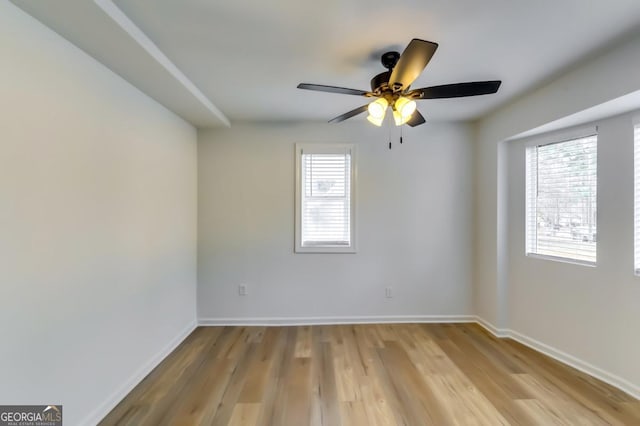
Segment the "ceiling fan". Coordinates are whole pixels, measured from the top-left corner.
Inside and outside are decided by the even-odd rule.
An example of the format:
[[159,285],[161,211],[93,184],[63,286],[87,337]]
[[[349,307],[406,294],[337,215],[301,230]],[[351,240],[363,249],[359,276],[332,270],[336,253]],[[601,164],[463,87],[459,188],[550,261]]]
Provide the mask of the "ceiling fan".
[[451,84],[415,89],[411,89],[410,85],[416,80],[429,62],[438,47],[437,43],[413,38],[402,54],[395,51],[386,52],[381,57],[382,65],[388,70],[375,76],[371,81],[371,91],[367,91],[333,86],[303,83],[299,84],[296,88],[311,90],[376,98],[373,102],[350,111],[332,119],[330,123],[340,122],[362,113],[368,110],[369,115],[367,119],[376,126],[381,126],[385,116],[387,108],[391,107],[395,125],[400,126],[404,124],[414,127],[424,123],[425,119],[417,109],[416,100],[464,97],[497,93],[502,81],[482,81]]

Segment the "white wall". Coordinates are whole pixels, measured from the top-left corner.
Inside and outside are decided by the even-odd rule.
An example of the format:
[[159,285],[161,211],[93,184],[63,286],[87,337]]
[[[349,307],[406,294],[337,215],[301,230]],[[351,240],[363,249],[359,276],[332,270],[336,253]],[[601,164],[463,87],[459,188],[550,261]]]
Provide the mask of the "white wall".
[[503,173],[504,167],[499,167],[499,152],[503,152],[501,142],[515,135],[553,121],[587,109],[638,90],[640,85],[640,34],[622,42],[618,45],[564,73],[548,83],[505,106],[479,121],[475,127],[475,224],[474,301],[475,311],[483,318],[499,327],[505,327],[507,319],[504,306],[498,302],[502,296],[500,277],[506,267],[504,260],[497,255],[504,247],[504,239],[497,223],[504,220],[504,211],[499,211],[498,206],[503,206],[504,191],[498,192],[499,181],[498,174]]
[[[428,124],[404,131],[405,144],[388,149],[388,130],[373,127],[361,117],[335,125],[324,124],[235,125],[230,129],[203,132],[199,136],[199,211],[198,317],[213,323],[222,318],[327,318],[401,316],[431,316],[472,314],[470,280],[472,240],[471,148],[468,127],[460,124]],[[295,142],[345,142],[357,145],[357,202],[358,252],[354,254],[294,254],[294,146]],[[238,297],[237,285],[248,285],[249,296]],[[393,286],[394,296],[391,300],[384,297],[385,286]]]
[[476,234],[474,282],[474,301],[477,314],[498,328],[511,330],[564,353],[601,371],[609,379],[626,381],[628,390],[640,393],[639,347],[633,336],[639,322],[640,283],[632,275],[632,145],[628,117],[602,120],[599,147],[598,265],[596,269],[523,257],[524,188],[522,170],[524,162],[520,147],[504,141],[514,135],[638,90],[640,86],[640,36],[628,40],[572,70],[480,121],[476,129]]
[[197,155],[196,130],[11,4],[0,1],[0,403],[5,404],[63,404],[65,425],[96,422],[130,382],[195,322]]
[[629,114],[593,123],[598,126],[598,218],[597,267],[591,267],[524,256],[525,216],[525,146],[529,141],[512,142],[508,146],[508,212],[509,278],[508,307],[509,327],[555,348],[568,351],[575,357],[600,368],[633,384],[640,385],[640,341],[637,337],[640,320],[640,279],[634,275],[633,254],[633,117]]

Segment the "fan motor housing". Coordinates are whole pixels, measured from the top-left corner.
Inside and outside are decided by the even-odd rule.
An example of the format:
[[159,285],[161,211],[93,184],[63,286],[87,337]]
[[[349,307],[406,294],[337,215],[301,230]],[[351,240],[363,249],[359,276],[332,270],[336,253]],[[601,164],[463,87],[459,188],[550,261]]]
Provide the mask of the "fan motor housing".
[[395,51],[391,51],[384,53],[381,57],[381,61],[382,65],[390,71],[394,68],[398,61],[400,57],[401,56],[399,52]]
[[391,75],[391,71],[387,71],[377,75],[371,79],[371,88],[373,92],[382,91],[387,87]]

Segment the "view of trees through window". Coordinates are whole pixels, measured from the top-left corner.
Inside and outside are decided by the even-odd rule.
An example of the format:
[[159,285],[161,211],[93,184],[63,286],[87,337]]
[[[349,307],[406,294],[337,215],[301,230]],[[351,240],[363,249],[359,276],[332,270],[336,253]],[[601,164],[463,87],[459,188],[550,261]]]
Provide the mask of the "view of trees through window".
[[532,253],[589,262],[596,262],[597,220],[597,135],[553,144],[527,148],[527,253]]

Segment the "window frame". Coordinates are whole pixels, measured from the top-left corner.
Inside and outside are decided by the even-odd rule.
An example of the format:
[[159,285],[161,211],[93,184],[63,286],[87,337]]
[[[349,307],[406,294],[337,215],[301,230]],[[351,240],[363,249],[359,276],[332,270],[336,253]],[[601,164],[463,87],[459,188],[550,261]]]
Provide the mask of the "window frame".
[[[640,191],[640,179],[636,179],[640,176],[640,163],[639,159],[640,155],[640,115],[634,115],[631,120],[632,128],[633,160],[633,233],[634,237],[633,254],[633,265],[634,275],[640,278],[640,264],[636,262],[640,254],[640,225],[636,219],[640,214],[640,197],[637,196]],[[639,133],[637,140],[636,138],[636,132]]]
[[[530,247],[529,232],[529,188],[527,183],[529,166],[527,159],[527,152],[530,148],[541,147],[563,143],[594,136],[596,137],[596,208],[597,209],[599,193],[598,170],[598,154],[599,136],[598,127],[594,125],[590,125],[571,129],[566,129],[528,138],[525,139],[523,161],[525,162],[524,173],[524,216],[524,246],[525,256],[529,258],[540,259],[591,267],[596,267],[598,259],[598,240],[595,241],[595,260],[592,261],[561,256],[557,256],[528,251]],[[598,215],[596,210],[596,234],[598,231]],[[535,173],[539,173],[538,169]]]
[[[357,245],[356,207],[357,169],[357,154],[355,145],[346,143],[295,143],[295,212],[294,253],[316,253],[333,254],[340,253],[351,254],[356,253]],[[321,154],[326,153],[331,154],[346,150],[350,151],[350,202],[350,246],[334,246],[326,245],[302,246],[302,158],[303,151]]]

